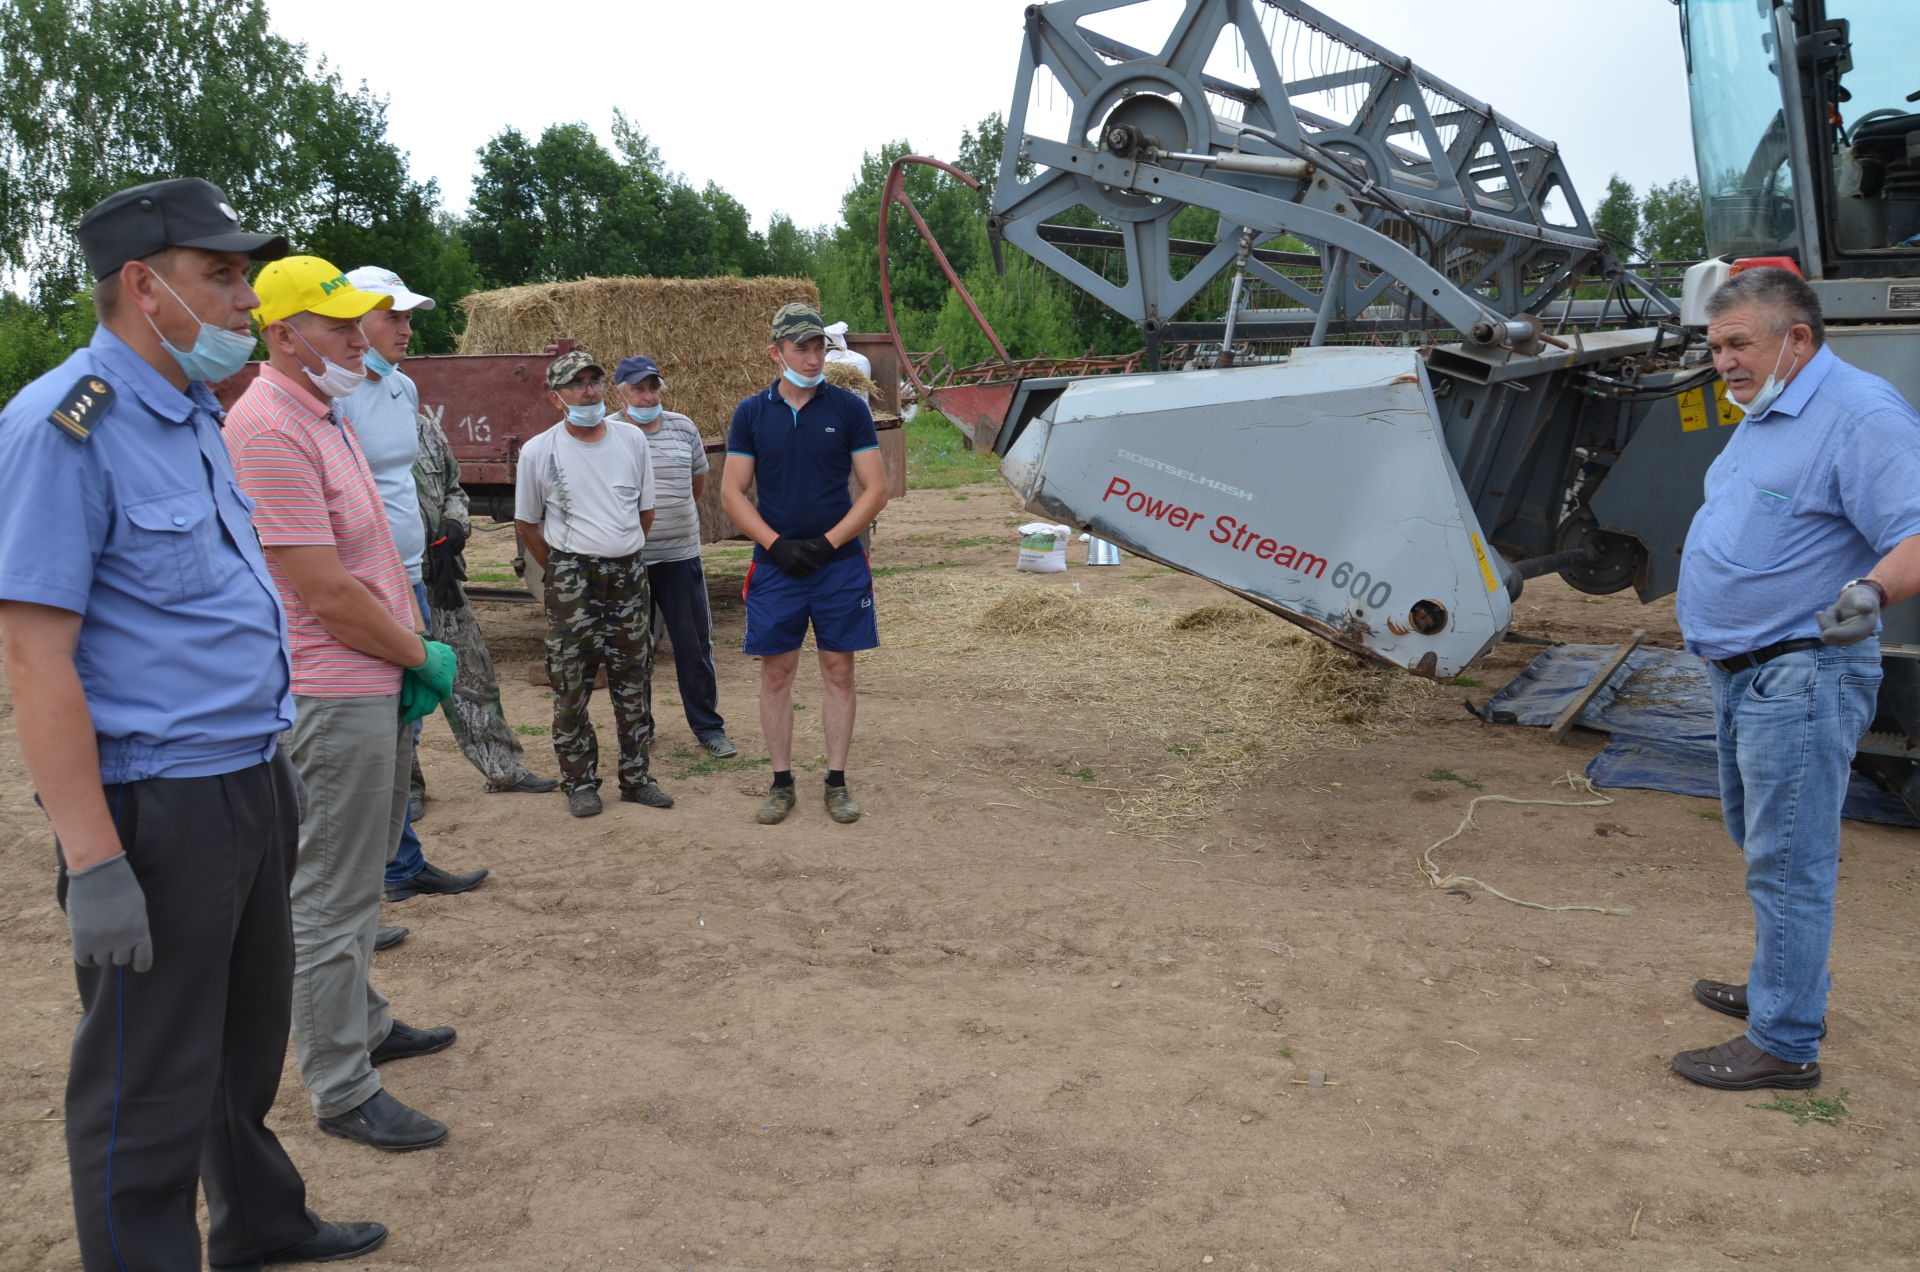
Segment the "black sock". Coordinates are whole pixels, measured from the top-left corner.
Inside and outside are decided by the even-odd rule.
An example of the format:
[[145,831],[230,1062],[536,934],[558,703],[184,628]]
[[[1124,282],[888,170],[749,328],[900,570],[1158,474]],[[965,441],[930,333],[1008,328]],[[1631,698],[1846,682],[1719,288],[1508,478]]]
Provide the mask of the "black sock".
[[844,770],[828,770],[825,777],[825,785],[829,787],[842,787],[846,785]]
[[772,774],[772,789],[789,788],[794,785],[791,769],[776,771]]

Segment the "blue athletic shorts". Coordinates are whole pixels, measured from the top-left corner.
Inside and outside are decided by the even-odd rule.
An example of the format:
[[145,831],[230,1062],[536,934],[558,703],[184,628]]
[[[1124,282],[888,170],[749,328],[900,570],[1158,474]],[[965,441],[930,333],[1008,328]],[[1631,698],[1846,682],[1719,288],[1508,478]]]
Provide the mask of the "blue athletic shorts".
[[869,562],[864,552],[832,562],[806,578],[795,578],[770,562],[752,564],[743,587],[746,615],[743,651],[752,657],[781,654],[801,649],[811,620],[817,648],[829,652],[853,652],[875,648],[879,645]]

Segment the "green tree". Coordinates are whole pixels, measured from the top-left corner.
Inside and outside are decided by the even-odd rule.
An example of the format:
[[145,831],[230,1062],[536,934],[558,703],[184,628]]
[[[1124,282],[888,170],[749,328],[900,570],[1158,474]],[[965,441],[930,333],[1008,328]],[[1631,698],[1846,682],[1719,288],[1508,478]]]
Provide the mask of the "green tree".
[[1601,241],[1622,260],[1639,259],[1640,211],[1636,195],[1631,184],[1615,174],[1609,177],[1606,194],[1592,215],[1592,224]]
[[1648,260],[1673,261],[1694,261],[1704,257],[1707,251],[1701,194],[1693,177],[1681,177],[1665,184],[1649,186],[1641,206],[1644,243]]

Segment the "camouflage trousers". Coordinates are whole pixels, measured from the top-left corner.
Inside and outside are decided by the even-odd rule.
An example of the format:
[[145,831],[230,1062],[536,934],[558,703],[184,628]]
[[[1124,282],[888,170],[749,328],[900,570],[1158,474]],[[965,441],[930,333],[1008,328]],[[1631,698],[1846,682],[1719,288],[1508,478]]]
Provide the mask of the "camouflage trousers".
[[597,737],[588,710],[596,675],[605,669],[619,741],[619,786],[624,790],[638,786],[647,775],[649,746],[652,738],[651,685],[653,655],[650,628],[651,604],[647,573],[639,554],[623,558],[602,558],[552,551],[546,573],[544,604],[547,618],[546,667],[554,704],[553,742],[565,789],[599,785]]
[[[496,671],[475,613],[464,603],[455,609],[430,608],[429,615],[430,636],[453,647],[458,659],[454,692],[442,705],[442,712],[463,754],[486,778],[490,788],[505,789],[528,776],[521,742],[505,718]],[[424,784],[416,754],[411,793],[424,796]]]

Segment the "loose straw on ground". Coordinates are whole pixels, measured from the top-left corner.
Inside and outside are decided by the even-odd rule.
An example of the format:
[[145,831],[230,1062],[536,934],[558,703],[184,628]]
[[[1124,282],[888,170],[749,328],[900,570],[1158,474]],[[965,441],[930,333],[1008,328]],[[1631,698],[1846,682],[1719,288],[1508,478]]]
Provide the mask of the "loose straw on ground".
[[1463,875],[1443,876],[1431,854],[1477,826],[1473,813],[1482,803],[1568,807],[1593,807],[1611,805],[1615,800],[1600,794],[1587,777],[1569,773],[1555,780],[1555,785],[1566,784],[1570,789],[1592,795],[1594,799],[1575,801],[1515,798],[1503,795],[1482,795],[1470,801],[1467,812],[1454,832],[1432,845],[1421,855],[1420,866],[1432,889],[1445,890],[1476,888],[1515,905],[1547,911],[1587,911],[1610,915],[1624,915],[1631,912],[1629,908],[1611,906],[1609,896],[1602,905],[1569,904],[1551,905],[1517,899],[1476,878]]
[[1182,612],[1143,595],[1091,597],[1010,569],[1004,578],[924,572],[901,574],[879,581],[891,658],[937,662],[928,673],[951,681],[957,660],[986,680],[981,689],[1017,709],[1055,701],[1089,709],[1106,737],[1137,744],[1141,758],[1130,782],[1117,784],[1110,811],[1127,834],[1164,838],[1216,814],[1235,793],[1257,782],[1279,762],[1330,747],[1349,747],[1405,727],[1433,687],[1415,677],[1366,662],[1236,598]]

